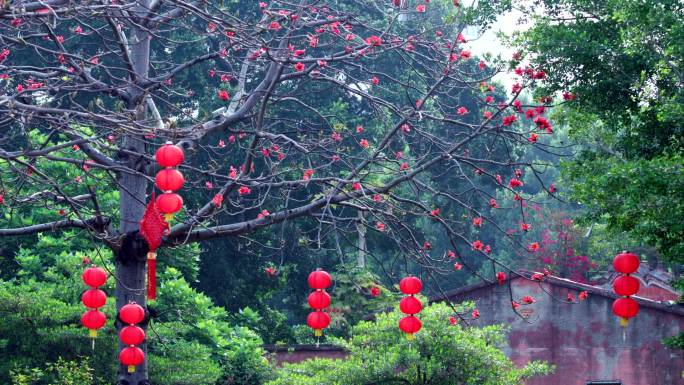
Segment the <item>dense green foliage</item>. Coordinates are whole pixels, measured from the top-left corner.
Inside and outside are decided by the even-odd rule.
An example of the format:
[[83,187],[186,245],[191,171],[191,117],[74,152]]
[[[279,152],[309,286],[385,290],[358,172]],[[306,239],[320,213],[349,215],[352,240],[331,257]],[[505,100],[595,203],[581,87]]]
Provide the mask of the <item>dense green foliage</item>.
[[684,149],[684,61],[684,26],[681,21],[684,16],[684,6],[680,1],[666,0],[647,2],[636,0],[598,2],[581,0],[543,1],[545,10],[532,29],[518,36],[519,45],[534,65],[547,70],[549,78],[549,91],[572,91],[577,98],[555,116],[567,123],[573,139],[582,146],[578,155],[564,164],[564,176],[572,186],[572,199],[585,205],[589,220],[607,225],[613,234],[625,231],[640,242],[656,247],[666,261],[684,262],[684,226],[681,220],[684,215],[681,194],[684,190],[684,170],[681,162]]
[[[108,315],[108,323],[99,333],[93,350],[86,332],[79,321],[84,308],[80,301],[80,294],[85,289],[80,277],[83,270],[82,258],[88,256],[101,265],[111,268],[109,250],[83,250],[75,252],[69,250],[69,244],[48,236],[41,236],[32,248],[21,248],[15,260],[18,266],[14,279],[0,280],[0,311],[3,321],[0,325],[0,383],[19,385],[86,385],[109,384],[118,366],[117,361],[112,359],[117,353],[117,335],[113,327],[114,299],[110,297],[103,311]],[[259,384],[270,375],[270,367],[261,348],[262,340],[255,333],[244,327],[234,326],[225,310],[214,305],[208,297],[193,290],[177,269],[170,267],[159,277],[163,280],[158,301],[150,306],[152,318],[148,335],[150,364],[156,366],[150,379],[156,384],[167,385],[240,384]],[[111,277],[104,290],[112,294],[114,282]]]
[[287,364],[277,372],[277,378],[267,385],[351,385],[394,384],[419,385],[423,384],[444,385],[509,385],[520,384],[523,379],[549,372],[549,366],[539,362],[532,362],[523,368],[516,368],[498,347],[504,343],[504,329],[500,326],[478,328],[453,325],[448,321],[454,310],[445,304],[435,304],[424,309],[420,315],[424,328],[415,335],[413,341],[408,341],[397,327],[398,320],[403,316],[399,311],[377,314],[375,321],[363,321],[352,328],[352,335],[347,341],[339,341],[348,351],[349,356],[346,360],[317,359],[298,364]]

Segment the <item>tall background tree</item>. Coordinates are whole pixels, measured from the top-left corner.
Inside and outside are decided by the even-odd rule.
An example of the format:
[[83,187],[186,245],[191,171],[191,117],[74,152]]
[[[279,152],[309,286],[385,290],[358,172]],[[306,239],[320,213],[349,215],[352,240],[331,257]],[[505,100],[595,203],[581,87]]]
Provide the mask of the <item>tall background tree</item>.
[[[485,224],[502,236],[496,247],[529,248],[524,225],[529,219],[526,201],[538,192],[554,192],[537,161],[520,157],[527,146],[554,149],[543,103],[522,103],[518,96],[547,77],[539,69],[520,74],[511,90],[495,86],[490,79],[501,73],[507,62],[475,59],[461,33],[467,24],[487,22],[500,7],[483,1],[479,8],[455,6],[453,2],[341,2],[189,2],[146,0],[109,2],[52,0],[3,2],[0,14],[0,111],[3,115],[0,155],[1,236],[37,241],[47,232],[86,240],[96,249],[105,245],[112,254],[117,309],[131,301],[145,305],[145,270],[147,247],[139,232],[139,221],[152,192],[155,169],[153,153],[168,140],[184,149],[185,209],[177,215],[162,245],[159,264],[177,267],[187,280],[196,279],[193,243],[218,240],[242,256],[257,256],[272,263],[272,276],[289,273],[276,268],[306,253],[316,256],[310,266],[326,266],[353,250],[358,265],[374,264],[391,279],[408,272],[422,274],[435,294],[444,289],[438,277],[453,274],[456,261],[480,279],[492,280],[480,271],[484,260],[496,271],[516,272],[494,256],[493,243],[473,230]],[[148,382],[148,361],[132,375],[120,365],[118,378],[121,384],[143,384]],[[152,323],[174,321],[162,298],[148,308]],[[178,281],[173,269],[162,277],[162,295]],[[514,230],[496,225],[507,211],[516,217]],[[211,271],[214,263],[226,266],[232,255],[222,255],[224,262],[203,261],[202,269]],[[6,277],[22,269],[6,260]],[[225,306],[240,299],[224,296],[219,301]],[[18,253],[17,243],[7,242],[8,252]],[[379,243],[381,248],[368,247],[369,240]],[[106,255],[94,260],[108,264]]]
[[549,78],[544,92],[570,90],[567,108],[558,109],[557,122],[567,123],[571,138],[580,145],[578,155],[564,164],[564,178],[570,183],[571,199],[584,204],[588,220],[606,226],[614,234],[626,233],[643,245],[655,248],[662,262],[680,265],[684,254],[684,225],[680,219],[684,213],[679,192],[684,191],[684,174],[682,166],[684,111],[683,65],[684,7],[681,2],[665,0],[645,3],[638,1],[596,1],[537,1],[527,14],[536,15],[531,30],[518,34],[515,44],[531,63],[549,69]]

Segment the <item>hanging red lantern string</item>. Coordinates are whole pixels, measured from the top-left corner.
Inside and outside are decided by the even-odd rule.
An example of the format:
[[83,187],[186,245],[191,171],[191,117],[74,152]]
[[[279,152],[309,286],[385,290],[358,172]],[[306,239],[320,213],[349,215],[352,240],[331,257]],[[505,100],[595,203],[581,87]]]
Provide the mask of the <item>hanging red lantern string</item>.
[[615,293],[622,297],[617,299],[613,302],[612,309],[613,313],[620,319],[620,325],[625,328],[628,324],[629,320],[637,315],[639,310],[639,305],[631,296],[637,294],[640,288],[639,280],[629,275],[638,270],[640,264],[639,257],[635,254],[624,251],[614,257],[613,264],[616,271],[623,274],[613,281],[613,289]]
[[163,169],[158,172],[155,179],[155,185],[164,192],[157,197],[154,191],[140,222],[140,233],[148,244],[149,251],[147,255],[147,291],[148,299],[152,300],[156,299],[156,251],[161,244],[162,238],[169,230],[169,223],[173,218],[174,214],[181,210],[183,206],[183,200],[178,194],[172,193],[183,187],[185,180],[183,174],[175,168],[183,162],[184,158],[183,150],[169,142],[167,142],[155,152],[155,158],[157,162]]
[[407,339],[412,340],[414,336],[422,327],[422,322],[414,315],[422,312],[422,303],[414,295],[419,293],[422,289],[422,282],[418,277],[410,276],[402,279],[399,285],[402,293],[408,295],[400,301],[400,310],[408,316],[402,318],[399,322],[399,329],[406,333]]
[[145,331],[137,325],[145,319],[145,311],[143,307],[135,303],[130,303],[123,306],[119,311],[119,318],[123,323],[129,325],[122,328],[119,333],[119,337],[122,343],[129,346],[121,350],[119,358],[121,364],[127,366],[127,370],[130,374],[136,371],[136,367],[144,362],[145,356],[143,350],[136,346],[144,342],[145,338]]
[[165,168],[157,173],[155,183],[164,193],[157,198],[156,203],[158,208],[165,216],[167,222],[172,220],[173,216],[176,212],[180,211],[183,205],[183,200],[179,195],[172,192],[180,189],[183,185],[185,180],[181,172],[173,168],[180,165],[184,159],[184,154],[181,148],[168,142],[156,151],[155,156],[156,161],[160,166]]
[[314,335],[318,337],[322,336],[323,330],[328,327],[331,321],[329,314],[323,311],[330,306],[330,295],[324,290],[331,285],[332,280],[330,275],[326,272],[320,269],[310,273],[307,281],[310,287],[316,291],[311,292],[308,298],[309,305],[314,311],[309,313],[307,317],[307,325],[314,330]]
[[94,347],[94,340],[97,336],[97,330],[103,327],[106,323],[106,315],[98,309],[104,306],[107,300],[106,293],[98,288],[105,284],[107,279],[107,273],[101,268],[94,266],[86,268],[82,275],[82,281],[91,288],[86,290],[81,294],[81,300],[85,307],[89,309],[81,316],[81,324],[89,330],[89,335],[93,340],[93,349]]

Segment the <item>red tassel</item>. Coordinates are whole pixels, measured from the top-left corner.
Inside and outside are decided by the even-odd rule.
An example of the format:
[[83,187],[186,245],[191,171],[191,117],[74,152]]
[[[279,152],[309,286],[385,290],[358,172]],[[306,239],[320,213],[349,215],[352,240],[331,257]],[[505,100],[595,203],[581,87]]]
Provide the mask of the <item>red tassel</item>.
[[147,296],[150,301],[156,299],[156,252],[151,252],[146,256],[148,257],[147,261],[148,265],[147,290]]

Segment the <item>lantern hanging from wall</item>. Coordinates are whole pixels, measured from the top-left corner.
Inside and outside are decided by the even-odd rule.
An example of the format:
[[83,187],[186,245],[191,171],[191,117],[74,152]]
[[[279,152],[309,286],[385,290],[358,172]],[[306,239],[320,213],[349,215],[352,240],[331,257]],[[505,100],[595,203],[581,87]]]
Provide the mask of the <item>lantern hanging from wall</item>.
[[[97,330],[103,327],[106,323],[106,315],[98,309],[105,305],[107,300],[106,293],[98,288],[105,284],[107,280],[107,274],[103,268],[92,266],[85,269],[82,275],[82,280],[89,288],[82,293],[81,300],[84,305],[88,310],[81,316],[81,324],[89,330],[89,336],[93,339],[97,337]],[[93,345],[94,348],[94,340]]]
[[412,340],[414,336],[422,327],[422,322],[414,315],[422,312],[422,304],[419,299],[414,296],[422,291],[422,281],[417,277],[413,276],[409,276],[401,279],[399,286],[402,293],[407,295],[400,301],[400,310],[408,316],[402,318],[399,322],[399,327],[402,332],[406,333],[407,339]]
[[613,313],[620,319],[620,325],[625,328],[628,324],[629,320],[637,315],[639,310],[639,305],[631,296],[637,294],[640,288],[640,284],[638,279],[630,275],[638,270],[640,264],[639,257],[635,254],[624,251],[615,256],[613,263],[615,270],[622,274],[617,277],[613,283],[613,291],[622,298],[617,299],[613,302],[612,309]]
[[323,330],[327,328],[331,321],[329,314],[324,311],[330,304],[330,295],[324,290],[331,285],[332,279],[329,273],[319,269],[311,272],[307,280],[310,287],[316,291],[311,292],[308,298],[309,305],[314,311],[309,313],[307,317],[307,325],[314,330],[314,335],[318,337],[322,336]]
[[130,303],[123,306],[119,311],[119,318],[126,326],[119,331],[119,338],[121,342],[127,346],[119,353],[119,360],[121,364],[127,367],[128,374],[136,371],[136,367],[144,362],[145,358],[144,351],[137,346],[143,343],[145,339],[145,333],[143,329],[136,325],[145,320],[145,311],[143,307],[135,303]]

